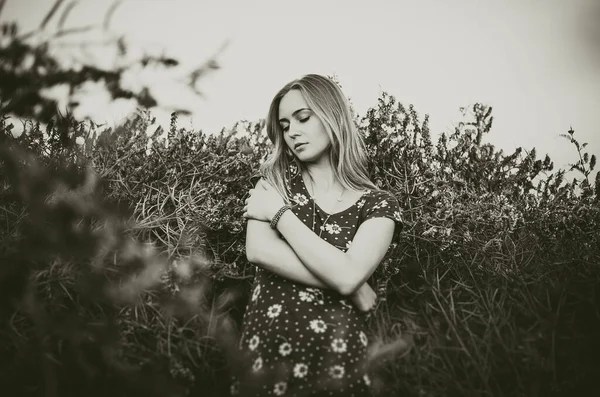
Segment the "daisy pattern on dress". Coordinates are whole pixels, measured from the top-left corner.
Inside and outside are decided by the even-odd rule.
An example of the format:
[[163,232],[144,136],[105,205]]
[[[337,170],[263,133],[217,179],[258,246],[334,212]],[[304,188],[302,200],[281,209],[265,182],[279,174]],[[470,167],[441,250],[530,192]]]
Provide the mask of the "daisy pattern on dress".
[[252,368],[254,372],[257,372],[262,368],[263,364],[263,359],[260,357],[258,357],[254,362]]
[[298,378],[302,378],[305,377],[308,371],[308,367],[306,364],[302,363],[298,363],[294,366],[293,373],[294,377]]
[[373,206],[373,209],[379,209],[384,208],[388,206],[388,204],[387,200],[383,199],[385,200],[383,200],[377,204]]
[[280,304],[273,304],[275,305],[271,305],[268,309],[267,314],[268,317],[273,318],[277,317],[281,312],[282,308]]
[[299,297],[301,301],[310,302],[311,302],[315,299],[314,298],[313,294],[307,291],[299,291]]
[[261,287],[260,284],[257,284],[253,292],[251,300],[254,301],[259,297]]
[[332,378],[336,379],[340,379],[344,376],[345,370],[343,366],[339,365],[335,365],[329,368],[329,373]]
[[323,293],[323,291],[317,288],[308,287],[304,289],[305,294],[301,292],[298,294],[300,295],[300,299],[307,302],[313,302],[313,301],[321,305],[324,303],[323,298],[324,298]]
[[285,342],[281,344],[279,348],[279,352],[282,356],[286,356],[290,354],[292,351],[292,347],[290,343],[286,342]]
[[325,228],[329,234],[338,234],[340,233],[342,229],[341,228],[338,224],[335,223],[331,224],[327,223],[329,224],[325,224]]
[[370,386],[371,382],[370,378],[369,378],[368,374],[364,374],[363,378],[364,382],[367,386]]
[[368,340],[366,334],[362,331],[360,331],[359,336],[361,343],[366,347],[368,343]]
[[316,333],[322,333],[326,331],[327,326],[323,320],[319,319],[315,320],[313,320],[310,322],[310,326],[312,330]]
[[293,196],[292,200],[296,202],[298,205],[302,206],[306,205],[309,201],[307,197],[304,194],[298,193],[297,194]]
[[260,341],[259,337],[256,335],[254,335],[249,341],[248,345],[250,350],[253,351],[255,350],[258,345],[259,345]]
[[346,343],[343,339],[337,338],[332,341],[331,346],[333,351],[337,353],[342,353],[346,352],[347,348],[347,344]]
[[394,219],[399,222],[403,221],[402,220],[402,219],[401,215],[399,211],[395,211],[393,214]]
[[[372,339],[357,308],[350,297],[331,293],[327,290],[288,282],[257,266],[255,282],[250,291],[253,301],[245,314],[239,346],[251,358],[247,369],[258,383],[257,394],[274,396],[296,394],[315,395],[325,386],[323,382],[339,386],[348,379],[347,395],[366,395],[376,382],[361,365]],[[325,222],[325,217],[318,223],[313,224],[313,201],[301,179],[302,175],[290,175],[287,181],[291,200],[296,216],[309,228],[316,226],[316,231],[319,235],[319,226],[323,225],[323,232],[319,237],[341,250],[352,249],[352,239],[360,225],[370,218],[385,217],[394,219],[405,216],[397,200],[392,193],[374,188],[372,192],[357,198],[354,205],[332,216]],[[270,369],[277,371],[280,362],[286,373],[271,374]],[[239,382],[237,395],[244,394],[244,382]],[[235,385],[231,391],[235,393]],[[321,216],[324,211],[319,209]]]
[[275,384],[274,387],[273,391],[275,395],[280,396],[284,394],[287,390],[287,383],[282,381]]
[[298,168],[296,164],[292,163],[289,166],[290,171],[292,175],[294,175],[298,173]]

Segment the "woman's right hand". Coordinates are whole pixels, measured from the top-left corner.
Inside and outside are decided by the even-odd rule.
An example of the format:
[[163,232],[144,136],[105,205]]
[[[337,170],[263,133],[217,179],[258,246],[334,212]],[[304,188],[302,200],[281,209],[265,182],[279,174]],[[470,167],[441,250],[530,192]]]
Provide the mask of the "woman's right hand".
[[362,285],[362,286],[351,295],[351,299],[355,307],[359,310],[363,312],[367,312],[371,310],[375,307],[377,299],[377,295],[367,282]]

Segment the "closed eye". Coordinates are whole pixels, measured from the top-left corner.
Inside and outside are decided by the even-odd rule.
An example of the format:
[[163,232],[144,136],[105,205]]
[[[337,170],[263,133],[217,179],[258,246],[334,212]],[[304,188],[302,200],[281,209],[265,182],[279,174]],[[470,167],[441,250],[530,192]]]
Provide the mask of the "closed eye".
[[[300,123],[304,123],[308,121],[310,118],[310,116],[307,117],[302,119],[298,119],[298,120]],[[289,124],[285,126],[281,126],[282,130],[284,133],[288,131],[289,129]]]

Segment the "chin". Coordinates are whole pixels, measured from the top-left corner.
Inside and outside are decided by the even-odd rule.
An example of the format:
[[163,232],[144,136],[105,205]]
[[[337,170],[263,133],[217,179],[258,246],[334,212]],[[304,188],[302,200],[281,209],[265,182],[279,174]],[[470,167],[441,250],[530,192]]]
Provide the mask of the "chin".
[[312,155],[299,155],[298,158],[299,161],[303,163],[316,163],[320,161],[322,159],[323,155],[319,156]]

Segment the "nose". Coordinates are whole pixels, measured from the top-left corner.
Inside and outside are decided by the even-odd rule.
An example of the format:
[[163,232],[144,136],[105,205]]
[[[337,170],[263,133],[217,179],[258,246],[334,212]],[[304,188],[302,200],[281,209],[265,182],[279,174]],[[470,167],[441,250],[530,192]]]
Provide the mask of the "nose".
[[293,138],[294,138],[300,135],[300,132],[298,128],[290,126],[289,132],[289,136]]

